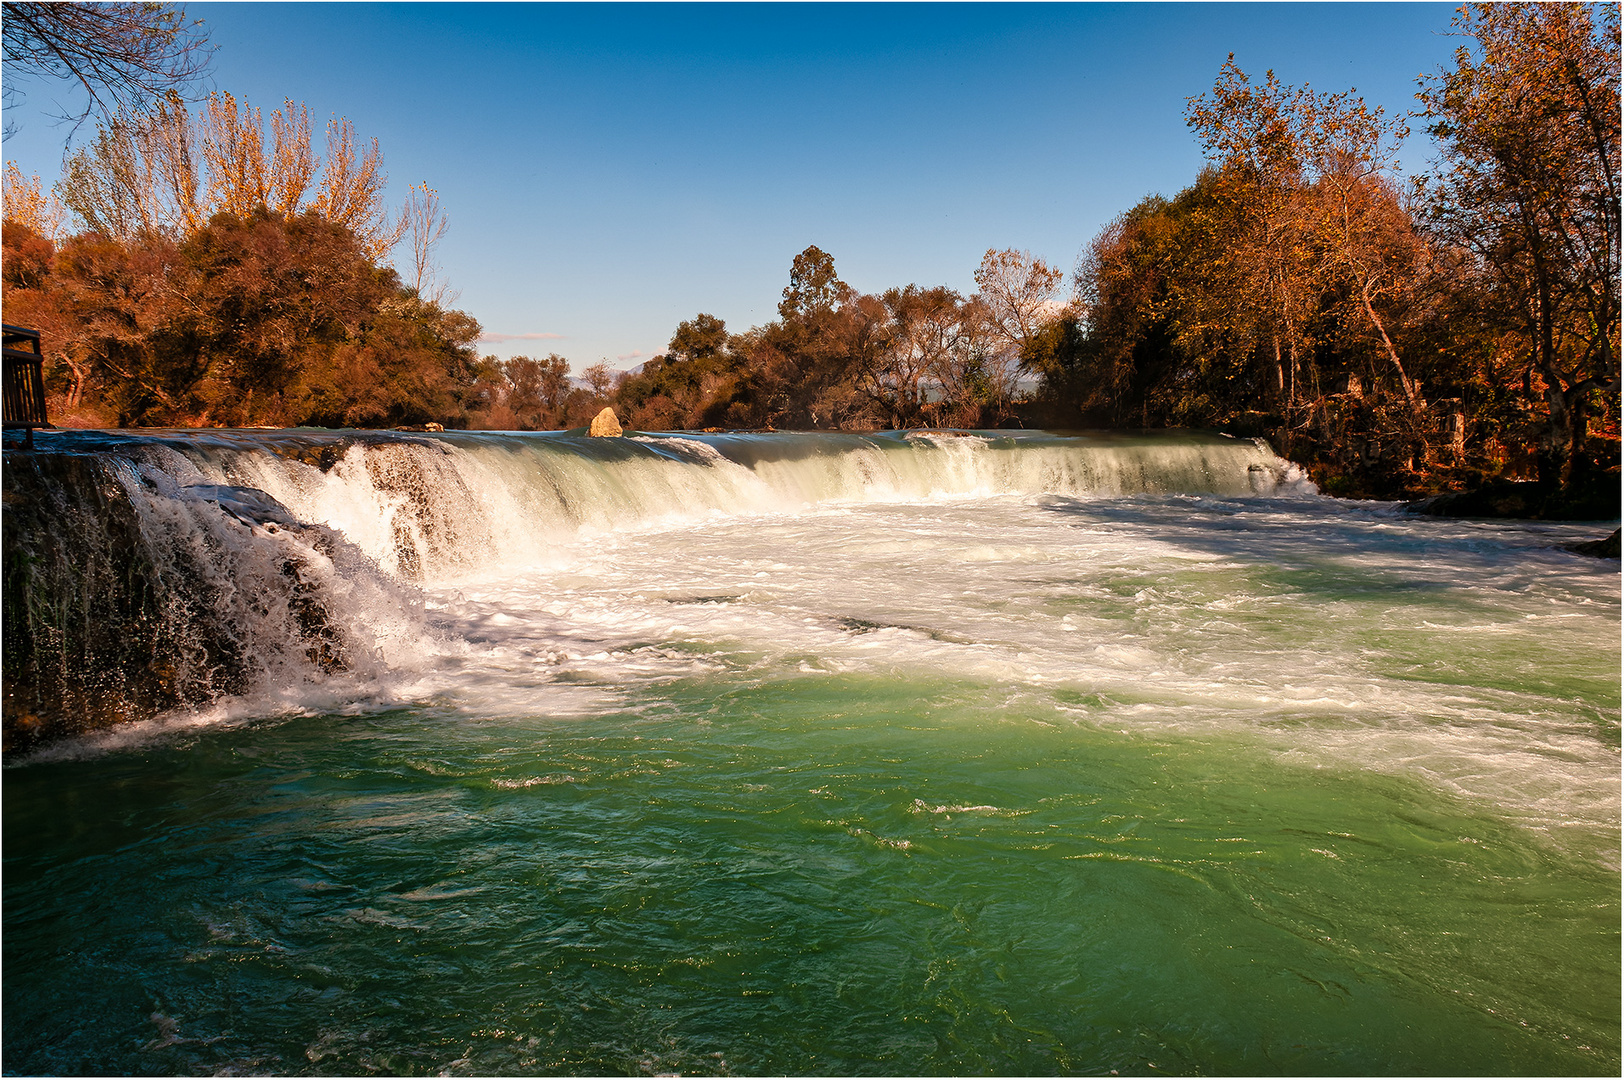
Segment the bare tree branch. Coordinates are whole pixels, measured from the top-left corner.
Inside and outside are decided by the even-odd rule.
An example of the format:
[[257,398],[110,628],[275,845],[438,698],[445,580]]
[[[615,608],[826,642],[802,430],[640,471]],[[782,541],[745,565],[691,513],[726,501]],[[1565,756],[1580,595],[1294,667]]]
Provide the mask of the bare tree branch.
[[[213,53],[199,20],[186,21],[184,8],[168,3],[93,3],[25,2],[9,0],[0,5],[4,63],[12,72],[76,83],[88,94],[84,109],[58,117],[73,125],[69,136],[95,112],[110,117],[160,98],[175,88],[196,81],[206,73]],[[12,77],[4,89],[5,106],[13,107],[22,95]]]
[[442,210],[437,191],[425,184],[412,186],[405,206],[402,212],[411,244],[412,287],[420,298],[440,305],[448,296],[447,286],[439,280],[440,268],[435,259],[435,250],[449,228],[449,216]]

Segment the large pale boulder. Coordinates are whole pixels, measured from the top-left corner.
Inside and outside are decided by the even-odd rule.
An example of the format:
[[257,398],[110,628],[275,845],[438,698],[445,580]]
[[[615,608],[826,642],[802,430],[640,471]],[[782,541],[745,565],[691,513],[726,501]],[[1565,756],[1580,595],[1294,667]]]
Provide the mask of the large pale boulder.
[[622,435],[622,428],[614,411],[611,407],[606,407],[592,420],[589,431],[589,435],[595,437],[610,437]]

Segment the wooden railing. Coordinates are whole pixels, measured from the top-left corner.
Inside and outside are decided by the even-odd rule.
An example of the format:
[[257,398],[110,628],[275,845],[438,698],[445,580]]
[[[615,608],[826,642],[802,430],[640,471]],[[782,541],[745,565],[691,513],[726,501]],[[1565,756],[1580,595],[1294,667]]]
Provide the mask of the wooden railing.
[[3,392],[3,423],[6,430],[17,428],[26,430],[26,448],[33,449],[32,431],[37,427],[50,427],[46,411],[40,336],[39,331],[3,324],[3,382],[0,387]]

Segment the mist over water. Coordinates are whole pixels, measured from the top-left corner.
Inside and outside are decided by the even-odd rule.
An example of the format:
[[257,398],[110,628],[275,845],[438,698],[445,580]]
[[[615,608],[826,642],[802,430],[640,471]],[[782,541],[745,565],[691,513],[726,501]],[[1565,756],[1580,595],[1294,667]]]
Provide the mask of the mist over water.
[[[1596,527],[1430,519],[1318,496],[1295,468],[1255,442],[1194,434],[1070,437],[1030,433],[733,436],[351,435],[258,432],[38,437],[43,448],[95,455],[163,551],[177,590],[202,579],[250,674],[165,716],[35,750],[5,770],[5,1063],[9,1072],[814,1073],[1617,1073],[1619,1066],[1619,577],[1617,565],[1560,550]],[[315,601],[339,667],[313,661]]]

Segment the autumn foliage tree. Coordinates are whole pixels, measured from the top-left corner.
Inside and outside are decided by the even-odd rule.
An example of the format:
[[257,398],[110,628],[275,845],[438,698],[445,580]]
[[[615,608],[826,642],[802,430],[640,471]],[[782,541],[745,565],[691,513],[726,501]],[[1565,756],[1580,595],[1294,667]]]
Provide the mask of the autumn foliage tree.
[[348,118],[333,118],[326,126],[325,158],[314,154],[309,108],[289,100],[271,114],[269,142],[262,110],[227,93],[215,92],[195,114],[173,93],[146,109],[122,113],[98,127],[96,138],[67,158],[59,198],[83,229],[129,244],[153,238],[181,239],[222,211],[243,218],[263,208],[291,219],[309,211],[356,234],[367,257],[380,262],[398,243],[411,223],[411,209],[392,213],[383,201],[387,180],[377,139],[361,141]]
[[178,243],[162,237],[132,246],[93,232],[70,237],[58,248],[14,220],[4,224],[7,315],[41,327],[47,346],[47,379],[67,420],[89,407],[89,420],[121,426],[172,425],[373,426],[451,420],[462,416],[461,391],[470,381],[477,324],[469,316],[428,306],[402,287],[393,271],[377,267],[356,235],[310,211],[288,219],[262,209],[245,219],[223,212]]
[[1224,301],[1204,313],[1207,320],[1227,325],[1243,314],[1268,350],[1278,401],[1288,420],[1295,420],[1299,408],[1302,355],[1315,344],[1310,327],[1329,293],[1339,293],[1380,347],[1411,412],[1418,416],[1425,405],[1388,328],[1393,318],[1382,310],[1413,283],[1421,251],[1393,180],[1397,147],[1408,132],[1402,121],[1392,121],[1352,93],[1320,94],[1307,87],[1284,87],[1270,71],[1261,84],[1252,82],[1230,57],[1211,92],[1189,101],[1188,120],[1218,171],[1214,184],[1224,214],[1233,225],[1215,268],[1226,287]]
[[[51,193],[10,165],[4,188],[4,282],[7,317],[42,329],[53,415],[68,423],[370,426],[469,420],[478,325],[471,317],[442,307],[445,291],[435,280],[431,254],[447,223],[432,189],[415,187],[404,212],[393,214],[384,205],[385,178],[377,140],[359,140],[347,119],[328,123],[325,158],[314,152],[309,110],[290,101],[269,116],[228,94],[215,93],[194,113],[172,92],[147,107],[118,113],[65,162],[63,179]],[[413,284],[407,287],[382,260],[414,223]]]
[[1523,373],[1542,384],[1546,416],[1538,432],[1542,476],[1550,483],[1571,484],[1592,459],[1586,448],[1591,418],[1618,420],[1620,336],[1620,31],[1617,5],[1545,4],[1470,4],[1460,10],[1454,29],[1467,40],[1456,52],[1455,65],[1426,80],[1420,96],[1442,153],[1426,187],[1428,225],[1438,240],[1462,253],[1463,270],[1475,280],[1489,322],[1516,334]]
[[1230,58],[1208,93],[1190,100],[1187,117],[1210,162],[1192,186],[1172,199],[1150,197],[1111,223],[1086,249],[1075,274],[1077,312],[1047,325],[1023,350],[1029,367],[1042,373],[1051,415],[1087,423],[1209,426],[1268,436],[1338,493],[1393,495],[1538,470],[1545,505],[1606,507],[1587,496],[1587,470],[1616,464],[1619,384],[1619,35],[1617,9],[1607,6],[1496,4],[1463,7],[1455,27],[1466,40],[1452,67],[1424,81],[1420,98],[1440,155],[1431,174],[1407,191],[1395,155],[1409,128],[1349,93],[1328,94],[1247,76]]

